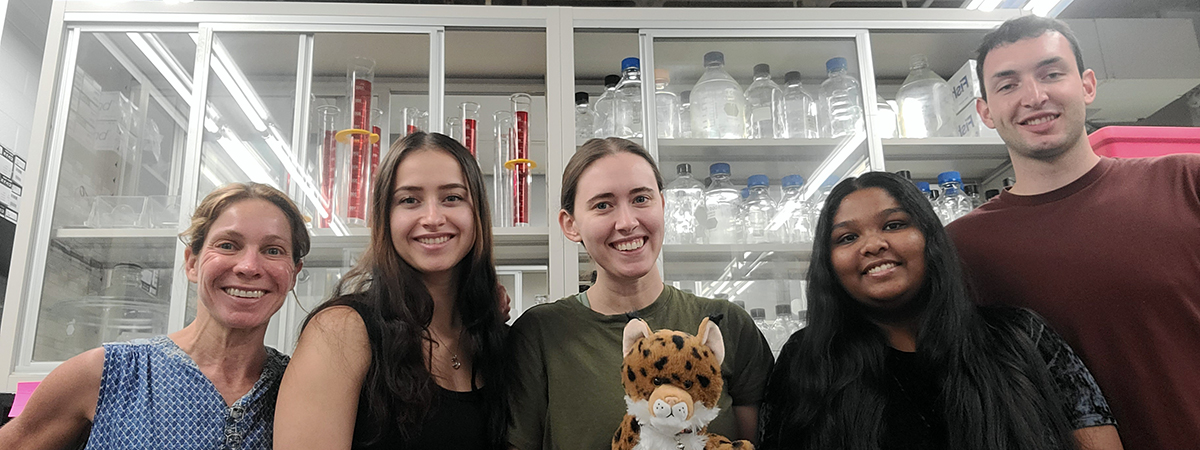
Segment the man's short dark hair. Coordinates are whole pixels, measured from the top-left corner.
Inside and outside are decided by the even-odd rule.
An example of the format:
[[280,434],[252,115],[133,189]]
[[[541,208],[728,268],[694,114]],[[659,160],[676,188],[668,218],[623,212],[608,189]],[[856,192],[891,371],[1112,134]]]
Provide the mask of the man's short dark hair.
[[989,52],[995,48],[1025,39],[1038,37],[1049,31],[1054,31],[1064,36],[1069,42],[1075,57],[1078,71],[1082,75],[1084,68],[1082,56],[1078,42],[1074,34],[1067,24],[1057,19],[1032,15],[1028,15],[1008,20],[992,31],[985,35],[980,46],[977,51],[977,61],[976,72],[981,84],[980,89],[983,99],[987,99],[986,85],[983,72],[984,62]]

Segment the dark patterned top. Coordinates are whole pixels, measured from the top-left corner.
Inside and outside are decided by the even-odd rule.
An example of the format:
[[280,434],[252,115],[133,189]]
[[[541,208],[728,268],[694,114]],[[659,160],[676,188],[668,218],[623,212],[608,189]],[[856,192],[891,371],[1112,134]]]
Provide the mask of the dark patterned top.
[[150,339],[138,339],[125,343],[105,344],[104,366],[98,403],[86,449],[164,449],[251,450],[272,448],[273,417],[279,385],[289,358],[270,347],[261,376],[251,390],[232,405],[226,405],[225,400],[191,358],[168,337],[158,336]]

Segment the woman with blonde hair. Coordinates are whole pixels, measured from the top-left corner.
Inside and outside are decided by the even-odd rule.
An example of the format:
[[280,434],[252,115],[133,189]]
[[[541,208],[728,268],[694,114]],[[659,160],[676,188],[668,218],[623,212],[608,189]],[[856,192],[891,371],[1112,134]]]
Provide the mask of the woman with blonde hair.
[[0,430],[0,449],[52,449],[75,448],[85,440],[88,449],[162,448],[185,449],[272,449],[272,423],[279,383],[289,358],[262,344],[269,321],[293,287],[311,243],[301,214],[289,198],[275,188],[257,183],[228,184],[210,193],[195,210],[189,228],[180,235],[185,244],[185,270],[188,280],[195,284],[198,301],[196,319],[181,330],[165,336],[108,344],[71,358],[50,373],[38,387],[23,414]]

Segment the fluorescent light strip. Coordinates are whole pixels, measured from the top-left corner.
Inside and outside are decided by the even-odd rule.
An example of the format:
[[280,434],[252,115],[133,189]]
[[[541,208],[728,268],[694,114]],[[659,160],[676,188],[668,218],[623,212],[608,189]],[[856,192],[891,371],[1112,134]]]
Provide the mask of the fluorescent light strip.
[[1026,11],[1029,11],[1038,16],[1044,17],[1048,15],[1051,10],[1058,6],[1061,2],[1061,0],[1031,0],[1022,8]]
[[985,0],[972,0],[965,8],[965,9],[972,10],[977,10],[983,2]]
[[994,11],[996,7],[998,7],[1002,0],[985,0],[979,5],[978,10],[985,12],[989,12]]
[[248,99],[246,94],[239,89],[236,84],[227,68],[221,62],[219,58],[212,59],[212,68],[222,82],[230,92],[235,101],[250,121],[252,126],[259,132],[265,132],[267,128],[266,124],[253,108]]
[[321,217],[326,217],[326,207],[318,190],[315,184],[310,178],[307,173],[303,171],[297,166],[293,160],[290,147],[285,143],[276,127],[271,126],[270,131],[265,139],[268,145],[284,166],[286,171],[292,176],[293,182],[297,183],[306,196],[316,205],[320,205],[318,212]]
[[225,132],[217,141],[220,146],[241,170],[254,182],[270,185],[278,189],[279,187],[272,178],[260,162],[255,159],[251,154],[252,150],[234,136],[230,130],[226,129]]
[[227,68],[233,82],[238,86],[238,90],[244,95],[260,119],[265,120],[269,117],[267,110],[260,97],[257,95],[249,82],[234,60],[220,41],[214,37],[213,47],[213,51],[219,61],[220,59]]
[[142,35],[147,41],[147,42],[155,51],[167,64],[176,75],[191,92],[192,89],[191,74],[185,70],[180,62],[176,59],[174,54],[167,49],[165,44],[157,34],[143,33]]
[[144,38],[141,34],[131,32],[126,35],[133,43],[146,57],[181,97],[190,105],[192,100],[191,90],[190,86],[185,85],[176,74]]
[[854,153],[865,140],[867,135],[864,132],[858,131],[852,136],[844,139],[826,160],[822,164],[810,179],[810,181],[804,189],[802,196],[806,201],[814,195],[829,176],[833,174],[850,155]]

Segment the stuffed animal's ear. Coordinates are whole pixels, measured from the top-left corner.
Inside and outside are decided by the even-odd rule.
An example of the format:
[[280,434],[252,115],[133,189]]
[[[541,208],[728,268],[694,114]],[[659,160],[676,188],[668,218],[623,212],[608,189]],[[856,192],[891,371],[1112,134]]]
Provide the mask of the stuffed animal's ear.
[[644,320],[638,319],[634,319],[629,321],[623,332],[623,357],[629,355],[637,341],[642,338],[650,336],[651,333],[648,325]]
[[725,348],[722,334],[718,326],[708,318],[704,318],[700,324],[697,336],[700,338],[702,344],[706,346],[712,350],[717,360],[718,364],[722,363],[725,355]]

